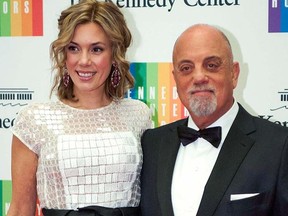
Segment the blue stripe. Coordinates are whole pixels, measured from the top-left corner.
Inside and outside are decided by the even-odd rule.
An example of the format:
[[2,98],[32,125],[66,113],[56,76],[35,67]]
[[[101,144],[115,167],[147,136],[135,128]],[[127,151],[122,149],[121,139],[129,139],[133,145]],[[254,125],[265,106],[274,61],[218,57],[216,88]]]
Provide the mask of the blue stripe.
[[281,32],[288,32],[288,0],[282,0],[281,3],[281,14],[280,29]]

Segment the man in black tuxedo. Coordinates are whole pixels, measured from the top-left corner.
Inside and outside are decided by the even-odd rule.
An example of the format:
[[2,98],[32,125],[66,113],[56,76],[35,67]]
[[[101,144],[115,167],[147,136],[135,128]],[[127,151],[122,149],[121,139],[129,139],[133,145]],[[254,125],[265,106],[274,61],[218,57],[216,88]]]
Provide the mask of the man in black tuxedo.
[[184,31],[176,41],[173,51],[173,73],[180,100],[189,112],[189,117],[154,129],[147,130],[142,137],[142,143],[144,159],[141,179],[142,183],[141,210],[143,216],[244,216],[288,216],[288,129],[251,115],[233,98],[233,91],[237,84],[238,76],[240,71],[238,62],[234,62],[231,47],[228,39],[219,29],[205,24],[197,24]]

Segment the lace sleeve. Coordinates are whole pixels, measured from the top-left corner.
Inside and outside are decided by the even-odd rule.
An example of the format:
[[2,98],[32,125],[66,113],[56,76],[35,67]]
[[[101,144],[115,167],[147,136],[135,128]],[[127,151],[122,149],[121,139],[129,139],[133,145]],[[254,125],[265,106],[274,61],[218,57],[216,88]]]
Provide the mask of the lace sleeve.
[[38,146],[40,135],[39,131],[40,129],[38,124],[37,126],[35,115],[34,117],[33,110],[33,106],[29,105],[19,111],[18,114],[15,119],[13,127],[11,129],[13,134],[25,144],[28,148],[34,152],[34,153],[39,154],[39,144]]

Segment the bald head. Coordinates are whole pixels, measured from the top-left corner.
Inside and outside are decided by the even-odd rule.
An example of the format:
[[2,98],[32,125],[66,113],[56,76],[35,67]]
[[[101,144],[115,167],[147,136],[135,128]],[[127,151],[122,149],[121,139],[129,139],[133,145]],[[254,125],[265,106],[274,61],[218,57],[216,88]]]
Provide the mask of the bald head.
[[232,63],[233,61],[233,55],[231,45],[228,38],[227,37],[222,31],[215,27],[207,24],[197,24],[187,28],[177,39],[174,45],[173,52],[173,62],[178,48],[184,44],[186,44],[190,42],[188,41],[195,40],[201,40],[199,39],[207,40],[207,42],[222,43],[224,47],[225,46],[226,46],[227,52],[228,55],[231,60]]
[[204,128],[210,125],[227,112],[231,107],[233,103],[233,89],[237,86],[238,76],[240,71],[238,62],[233,62],[233,57],[230,44],[224,33],[215,27],[203,24],[197,24],[186,29],[178,38],[175,43],[173,51],[173,73],[179,97],[182,103],[188,110],[195,124],[200,128]]

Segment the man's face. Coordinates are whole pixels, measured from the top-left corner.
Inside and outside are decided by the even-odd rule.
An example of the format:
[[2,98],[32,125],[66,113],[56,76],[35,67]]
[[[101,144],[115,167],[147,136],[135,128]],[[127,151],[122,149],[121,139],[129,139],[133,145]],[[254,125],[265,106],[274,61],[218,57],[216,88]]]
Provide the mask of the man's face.
[[173,64],[174,68],[173,73],[179,96],[183,104],[188,110],[194,121],[198,119],[201,119],[206,121],[208,125],[214,122],[230,109],[233,103],[233,90],[236,86],[239,72],[239,67],[238,63],[233,63],[231,51],[227,42],[221,34],[216,30],[206,26],[197,26],[185,32],[179,38],[175,45],[173,55]]

